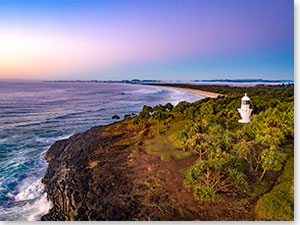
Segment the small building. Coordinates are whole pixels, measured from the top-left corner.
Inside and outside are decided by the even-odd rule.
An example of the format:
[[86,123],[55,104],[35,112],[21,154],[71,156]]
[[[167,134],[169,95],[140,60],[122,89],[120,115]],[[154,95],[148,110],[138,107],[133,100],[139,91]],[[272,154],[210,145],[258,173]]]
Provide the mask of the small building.
[[244,94],[246,95],[242,97],[241,102],[241,108],[238,108],[238,112],[239,112],[241,117],[243,118],[237,121],[240,123],[249,123],[251,119],[249,118],[251,118],[251,114],[253,109],[251,108],[250,99],[247,95],[247,93]]

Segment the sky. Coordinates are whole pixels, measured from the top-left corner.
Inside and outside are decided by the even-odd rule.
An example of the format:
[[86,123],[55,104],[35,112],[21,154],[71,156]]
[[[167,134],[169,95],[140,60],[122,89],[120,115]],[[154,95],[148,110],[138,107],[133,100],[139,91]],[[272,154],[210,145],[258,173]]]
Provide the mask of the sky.
[[93,79],[104,80],[143,79],[172,80],[230,79],[283,79],[294,80],[294,2],[290,0],[132,0],[105,0],[99,1],[93,0],[45,0],[41,1],[31,0],[0,0],[0,79],[13,79],[70,80],[74,79],[89,80]]

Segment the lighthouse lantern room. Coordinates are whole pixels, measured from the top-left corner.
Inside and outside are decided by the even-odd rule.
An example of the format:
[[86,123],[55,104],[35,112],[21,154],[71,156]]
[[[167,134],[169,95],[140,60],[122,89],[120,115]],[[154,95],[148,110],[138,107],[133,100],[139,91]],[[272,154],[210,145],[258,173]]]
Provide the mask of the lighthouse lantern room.
[[250,121],[251,114],[252,110],[250,104],[250,99],[247,95],[247,93],[244,94],[246,95],[242,97],[241,102],[241,108],[238,108],[238,110],[242,119],[241,119],[237,122],[244,123],[249,123]]

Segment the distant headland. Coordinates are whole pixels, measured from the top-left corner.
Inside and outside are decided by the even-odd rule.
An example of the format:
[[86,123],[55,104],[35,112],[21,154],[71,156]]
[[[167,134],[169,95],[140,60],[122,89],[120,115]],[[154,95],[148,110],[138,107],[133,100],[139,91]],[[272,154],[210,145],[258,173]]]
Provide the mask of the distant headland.
[[47,80],[43,82],[61,82],[84,83],[115,83],[138,84],[157,84],[161,85],[168,84],[178,84],[201,85],[220,85],[225,86],[223,85],[234,86],[245,86],[268,85],[278,85],[283,84],[294,83],[294,81],[292,80],[277,80],[255,79],[223,79],[201,80],[166,80],[136,79],[126,80],[128,79],[124,80]]

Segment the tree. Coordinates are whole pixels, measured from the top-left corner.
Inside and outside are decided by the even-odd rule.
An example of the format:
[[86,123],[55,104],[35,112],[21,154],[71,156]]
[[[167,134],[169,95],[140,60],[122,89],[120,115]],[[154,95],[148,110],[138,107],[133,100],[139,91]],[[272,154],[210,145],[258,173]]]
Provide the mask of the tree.
[[207,152],[207,145],[209,142],[207,135],[204,131],[205,131],[205,124],[200,121],[198,121],[194,123],[188,123],[185,127],[185,128],[181,133],[180,137],[182,146],[185,151],[188,151],[196,153],[199,155],[200,160],[202,160],[203,156],[205,156]]
[[191,103],[184,101],[180,102],[173,108],[174,113],[175,112],[183,113],[185,109],[191,106]]
[[152,107],[144,105],[143,109],[142,110],[138,115],[137,118],[139,122],[141,122],[142,125],[145,126],[147,125],[147,122],[150,117],[151,117],[150,113],[153,111]]
[[131,119],[131,114],[125,114],[124,117],[125,120]]
[[238,167],[233,167],[234,163],[231,162],[234,158],[227,154],[222,153],[218,153],[211,158],[207,160],[198,160],[192,167],[188,169],[186,178],[184,183],[188,186],[192,185],[208,187],[215,192],[215,193],[219,191],[224,192],[233,192],[233,186],[243,191],[248,190],[248,185],[246,181],[246,176],[240,171]]
[[172,109],[175,107],[170,103],[167,103],[164,107],[164,110],[169,112],[173,110]]
[[154,106],[153,109],[154,112],[157,111],[165,112],[165,107],[162,105],[161,104]]
[[158,121],[158,133],[160,129],[160,122],[165,120],[169,118],[172,118],[170,119],[174,118],[174,115],[160,111],[157,111],[155,112],[150,116],[154,119]]
[[141,112],[145,113],[149,113],[153,112],[153,108],[150,106],[144,105]]
[[202,119],[204,119],[206,121],[215,120],[216,118],[214,111],[214,107],[212,103],[209,101],[207,102],[206,102],[202,104],[201,105],[196,112],[196,114],[197,118]]
[[236,135],[239,141],[234,145],[234,150],[238,156],[244,159],[248,162],[250,172],[255,172],[258,176],[258,172],[262,169],[264,170],[259,178],[261,181],[267,171],[267,170],[271,170],[276,171],[281,168],[281,164],[284,159],[284,154],[279,151],[279,146],[283,143],[286,138],[286,129],[287,123],[284,119],[284,117],[280,111],[276,108],[271,108],[260,114],[253,116],[251,123],[243,127],[243,129],[237,132]]
[[235,112],[236,110],[237,112],[236,108],[234,111],[230,109],[226,108],[224,110],[220,111],[217,115],[217,117],[220,117],[225,119],[226,121],[226,132],[228,132],[229,128],[229,124],[228,126],[229,121],[237,121],[238,117],[239,118]]
[[285,160],[285,154],[278,151],[273,147],[270,148],[265,150],[262,153],[261,160],[262,158],[262,165],[263,171],[261,175],[259,180],[261,181],[267,171],[267,170],[278,171],[282,168],[283,161]]

